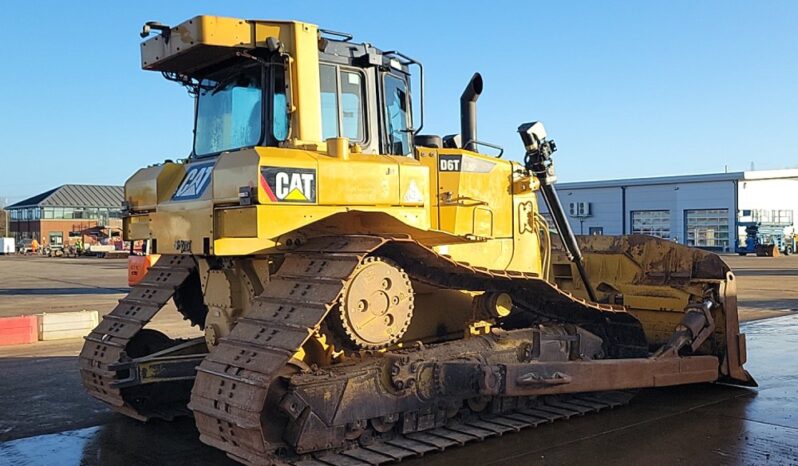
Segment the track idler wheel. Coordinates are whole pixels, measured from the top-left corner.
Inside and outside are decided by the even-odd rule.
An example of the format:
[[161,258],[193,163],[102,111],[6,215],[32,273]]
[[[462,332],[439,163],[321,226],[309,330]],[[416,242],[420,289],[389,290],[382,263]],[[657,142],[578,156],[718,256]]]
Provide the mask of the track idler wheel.
[[146,328],[139,331],[131,340],[127,345],[125,349],[127,356],[133,359],[149,355],[166,349],[174,345],[175,341],[163,333],[156,330]]
[[367,257],[360,265],[345,287],[340,300],[339,311],[334,317],[343,332],[343,336],[346,344],[357,349],[381,349],[397,343],[406,332],[412,317],[414,305],[414,292],[409,278],[402,268],[388,259],[377,257]]

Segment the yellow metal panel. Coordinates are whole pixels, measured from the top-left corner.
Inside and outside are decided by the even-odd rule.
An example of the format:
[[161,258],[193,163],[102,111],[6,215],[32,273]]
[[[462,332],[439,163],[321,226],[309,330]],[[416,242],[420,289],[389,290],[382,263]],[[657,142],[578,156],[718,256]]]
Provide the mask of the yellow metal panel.
[[535,219],[538,212],[537,198],[534,192],[528,190],[528,184],[523,192],[513,194],[513,206],[511,212],[513,216],[513,257],[507,268],[511,270],[535,273],[542,276],[542,266],[541,247],[539,234],[540,228]]
[[291,129],[290,144],[296,147],[301,147],[307,144],[325,146],[322,138],[321,121],[320,84],[318,58],[318,29],[316,25],[300,22],[254,21],[254,32],[256,44],[261,45],[270,37],[278,38],[291,58],[287,79],[290,95]]
[[473,214],[473,218],[472,223],[473,227],[472,234],[477,237],[493,237],[493,210],[483,206],[474,207]]
[[220,209],[216,209],[215,214],[216,235],[219,237],[244,238],[258,238],[257,206],[248,206],[246,207],[235,207]]
[[127,217],[123,219],[123,232],[124,240],[128,241],[135,240],[142,240],[150,238],[150,223],[149,215],[135,215],[137,216]]
[[293,36],[292,31],[295,26],[295,23],[289,22],[279,22],[253,21],[253,23],[255,43],[260,46],[264,46],[267,39],[272,37],[277,39],[286,46],[287,49],[292,50],[293,48]]
[[400,197],[399,201],[401,205],[412,206],[428,206],[431,204],[430,199],[430,169],[413,158],[403,157],[395,157],[391,156],[391,158],[398,161],[399,165],[399,193]]
[[245,255],[264,252],[277,246],[286,235],[292,235],[304,228],[322,224],[334,215],[347,213],[351,215],[349,221],[337,222],[332,230],[319,226],[314,230],[321,234],[365,233],[369,230],[374,231],[373,226],[353,224],[353,220],[358,213],[369,212],[384,214],[394,218],[407,225],[422,230],[429,230],[426,213],[423,209],[407,207],[360,207],[355,211],[345,206],[330,206],[283,204],[256,205],[257,212],[258,238],[236,238],[216,236],[213,249],[215,255]]
[[201,15],[180,24],[176,29],[177,34],[172,34],[169,46],[172,50],[178,50],[182,45],[183,49],[196,43],[223,46],[245,46],[250,47],[254,45],[250,25],[247,21],[235,18]]
[[174,63],[177,57],[191,52],[195,54],[202,49],[205,54],[206,59],[219,54],[218,47],[241,47],[250,48],[254,46],[250,23],[240,19],[212,16],[197,16],[180,24],[172,29],[168,41],[161,35],[156,33],[141,44],[141,51],[142,69],[161,69],[167,61]]
[[318,160],[319,173],[318,188],[318,198],[320,204],[350,206],[377,205],[399,205],[399,167],[396,162],[385,156],[381,156],[358,154],[350,154],[349,159],[345,160],[321,156]]
[[513,256],[513,243],[512,239],[492,239],[492,240],[463,244],[456,244],[444,246],[440,246],[436,248],[439,253],[450,256],[455,260],[468,263],[473,266],[484,267],[493,270],[506,270]]
[[417,148],[417,156],[419,161],[428,171],[428,177],[429,183],[428,190],[428,204],[430,216],[430,225],[432,229],[439,230],[439,204],[438,171],[438,158],[436,149],[426,148]]
[[157,212],[150,215],[151,221],[150,227],[153,237],[157,239],[158,253],[165,254],[174,254],[186,252],[177,248],[177,242],[190,242],[192,254],[203,254],[203,244],[206,237],[210,243],[213,236],[213,216],[211,208],[211,202],[207,200],[161,204]]
[[290,82],[292,95],[292,99],[296,106],[296,112],[292,115],[293,137],[303,141],[315,141],[322,142],[321,117],[320,82],[318,56],[318,28],[314,25],[303,23],[296,23],[294,30],[294,44],[291,69],[292,74]]
[[167,201],[180,182],[185,172],[184,165],[170,163],[141,169],[125,182],[125,199],[134,210],[153,210],[159,202]]
[[215,203],[239,203],[239,188],[244,187],[256,188],[259,184],[258,171],[260,156],[256,149],[248,149],[224,154],[218,161],[213,171],[213,198]]
[[[438,149],[438,184],[440,212],[440,229],[460,235],[474,234],[475,209],[488,210],[492,211],[492,224],[493,237],[510,237],[512,233],[512,203],[510,194],[512,178],[510,162],[460,149]],[[456,164],[447,166],[447,160],[452,159],[445,156],[454,156],[459,157]]]

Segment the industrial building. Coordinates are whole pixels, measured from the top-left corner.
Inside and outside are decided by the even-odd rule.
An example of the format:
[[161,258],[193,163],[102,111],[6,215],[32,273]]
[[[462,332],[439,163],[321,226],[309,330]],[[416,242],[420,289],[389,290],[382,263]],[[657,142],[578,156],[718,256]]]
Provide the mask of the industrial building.
[[[745,241],[747,225],[757,224],[762,241],[777,244],[781,249],[790,244],[794,251],[795,214],[798,210],[798,169],[777,170],[660,177],[562,183],[557,184],[564,208],[575,233],[586,235],[648,234],[692,246],[723,252],[734,252],[739,240]],[[542,212],[546,213],[546,207],[541,200]]]
[[9,234],[18,242],[35,239],[44,247],[62,245],[79,241],[85,244],[90,244],[116,237],[121,238],[121,207],[123,199],[123,186],[84,185],[68,184],[50,190],[6,207],[9,218]]

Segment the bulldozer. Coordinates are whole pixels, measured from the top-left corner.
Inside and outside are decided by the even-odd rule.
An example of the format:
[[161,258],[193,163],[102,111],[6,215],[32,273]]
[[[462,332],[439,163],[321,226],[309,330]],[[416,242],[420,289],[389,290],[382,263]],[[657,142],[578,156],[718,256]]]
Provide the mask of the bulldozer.
[[[345,34],[297,21],[247,20],[201,15],[173,27],[150,21],[142,29],[141,66],[185,87],[196,104],[193,148],[188,158],[142,168],[125,183],[124,239],[147,241],[159,260],[87,337],[79,359],[82,379],[89,394],[122,414],[144,421],[192,414],[202,441],[244,464],[382,464],[628,403],[640,388],[711,382],[755,385],[745,368],[745,338],[739,331],[734,274],[717,255],[648,236],[574,236],[556,193],[553,154],[557,147],[539,121],[519,125],[523,162],[502,158],[504,149],[477,139],[477,101],[483,90],[482,75],[474,74],[460,98],[460,133],[443,137],[421,133],[424,122],[423,64],[402,52],[382,50]],[[146,325],[170,301],[200,331],[195,339],[174,339]],[[541,214],[540,201],[548,206],[549,220]]]

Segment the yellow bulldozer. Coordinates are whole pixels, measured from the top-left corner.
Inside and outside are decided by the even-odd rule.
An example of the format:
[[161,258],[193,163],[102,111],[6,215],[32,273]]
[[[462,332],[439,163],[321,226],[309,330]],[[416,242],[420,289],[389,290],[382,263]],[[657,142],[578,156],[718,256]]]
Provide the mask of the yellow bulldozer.
[[[476,103],[484,84],[476,73],[460,97],[461,133],[444,137],[421,134],[424,115],[423,65],[405,54],[354,41],[352,36],[296,21],[267,21],[197,16],[172,28],[152,21],[142,30],[142,66],[184,86],[195,100],[194,148],[186,160],[168,161],[139,170],[125,184],[124,233],[126,240],[146,240],[161,258],[87,337],[79,362],[87,392],[123,414],[142,420],[192,414],[203,441],[245,464],[380,464],[627,403],[639,388],[706,382],[755,384],[745,369],[745,339],[739,332],[734,275],[718,256],[651,237],[639,236],[576,238],[557,198],[552,155],[556,147],[539,121],[518,127],[524,150],[523,163],[500,158],[504,150],[477,139]],[[145,325],[172,298],[179,312],[205,333],[195,339],[174,339]],[[547,204],[552,226],[539,211],[538,196]],[[411,82],[420,83],[417,95],[411,99]]]

